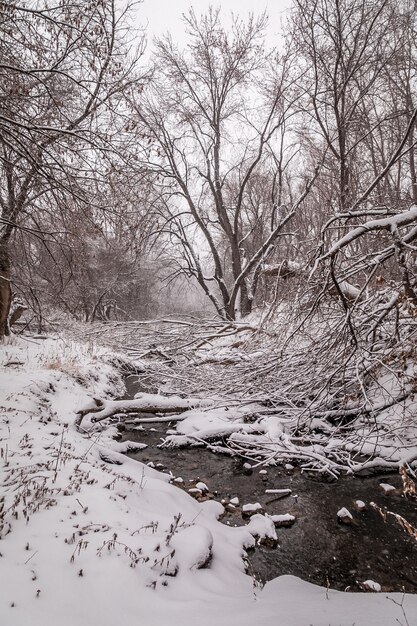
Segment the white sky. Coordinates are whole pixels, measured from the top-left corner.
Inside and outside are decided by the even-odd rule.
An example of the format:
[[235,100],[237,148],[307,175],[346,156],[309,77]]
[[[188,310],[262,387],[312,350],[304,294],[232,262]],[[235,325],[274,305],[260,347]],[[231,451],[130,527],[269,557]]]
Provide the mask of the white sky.
[[196,14],[205,12],[211,5],[216,6],[220,5],[225,16],[229,17],[232,12],[237,13],[244,17],[250,12],[259,13],[266,9],[270,19],[268,38],[270,44],[274,45],[274,36],[280,29],[280,21],[285,11],[291,4],[291,0],[223,0],[219,2],[212,0],[143,0],[143,3],[139,5],[138,12],[141,24],[147,27],[147,32],[150,44],[153,36],[160,36],[169,30],[176,41],[180,42],[183,36],[183,28],[180,15],[187,12],[192,5]]

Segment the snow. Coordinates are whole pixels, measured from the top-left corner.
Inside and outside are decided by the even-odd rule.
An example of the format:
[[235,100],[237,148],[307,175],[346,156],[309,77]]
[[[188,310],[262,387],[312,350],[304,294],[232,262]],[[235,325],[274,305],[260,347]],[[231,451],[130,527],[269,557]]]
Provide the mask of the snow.
[[[162,396],[158,394],[153,394],[141,393],[135,395],[134,400],[104,400],[99,407],[94,407],[90,401],[84,406],[79,409],[80,413],[87,414],[90,418],[90,422],[94,423],[108,418],[114,415],[121,414],[134,411],[148,413],[173,413],[182,411],[197,406],[210,404],[210,402],[195,398],[184,399],[178,396]],[[180,419],[184,418],[180,416],[173,419],[171,415],[167,420]],[[76,422],[79,427],[81,423],[81,417]],[[142,418],[136,421],[144,422],[147,418]],[[89,427],[84,423],[83,428]],[[162,421],[161,417],[158,421]]]
[[120,453],[132,452],[141,450],[146,449],[149,445],[142,443],[129,441],[119,442],[114,442],[113,446],[116,451]]
[[188,569],[198,569],[204,566],[211,557],[214,540],[212,534],[207,528],[196,525],[192,525],[181,529],[174,535],[170,542],[170,546],[175,550],[175,554],[176,568],[179,568],[179,563],[181,563],[181,567]]
[[230,504],[234,505],[235,506],[239,506],[239,499],[238,497],[234,497],[230,499]]
[[170,482],[170,476],[125,456],[112,437],[115,429],[104,429],[97,423],[90,432],[78,432],[74,426],[76,413],[97,398],[122,395],[122,381],[111,362],[110,352],[55,339],[29,341],[13,338],[10,344],[0,349],[0,441],[2,473],[0,495],[4,497],[0,549],[0,623],[6,626],[113,626],[121,622],[128,626],[186,626],[224,624],[231,626],[296,626],[337,624],[363,626],[391,626],[404,619],[403,608],[410,626],[417,626],[417,597],[403,594],[348,594],[325,589],[286,575],[268,582],[262,589],[254,586],[252,578],[245,574],[243,559],[246,549],[255,545],[254,535],[274,539],[274,518],[254,514],[246,527],[230,527],[217,521],[224,509],[220,503],[212,501],[200,503]]
[[[248,404],[240,402],[235,396],[231,400],[219,397],[195,397],[188,401],[178,395],[179,411],[176,415],[146,417],[139,418],[139,423],[148,421],[175,422],[176,428],[170,427],[162,445],[167,447],[210,446],[220,452],[229,453],[235,451],[253,459],[252,463],[245,463],[243,469],[249,473],[255,469],[264,477],[268,463],[284,463],[287,470],[292,472],[296,464],[304,471],[315,471],[320,469],[337,478],[341,473],[348,471],[355,473],[360,470],[373,467],[395,469],[404,464],[417,465],[417,426],[412,417],[417,409],[417,397],[411,394],[401,402],[397,401],[408,384],[412,385],[416,372],[408,371],[405,380],[398,380],[389,370],[382,368],[367,387],[365,401],[359,406],[356,398],[352,400],[352,405],[342,409],[320,411],[319,403],[311,418],[312,407],[303,415],[297,417],[297,411],[287,407],[284,411],[279,404],[267,408],[261,403],[254,400]],[[334,418],[342,417],[346,409],[358,417],[354,420],[353,437],[344,437],[333,423]],[[165,411],[172,409],[175,396],[168,397],[148,394],[137,398],[138,402],[154,404],[161,402],[166,405],[161,407]],[[296,435],[299,427],[307,429],[309,437],[301,442]],[[83,426],[88,428],[88,417],[96,418],[98,413],[92,413],[83,421]],[[223,342],[236,340],[232,337],[222,337]],[[373,420],[368,420],[366,414],[373,415]],[[227,446],[220,440],[227,439]],[[358,461],[358,452],[363,459]],[[254,449],[258,454],[253,457]],[[368,455],[370,460],[363,460]]]
[[281,270],[284,269],[290,272],[297,273],[301,272],[303,268],[302,264],[296,261],[286,259],[284,262],[277,265],[264,264],[263,268],[265,273],[271,273],[279,269]]
[[363,511],[366,507],[366,503],[361,500],[356,500],[355,503],[356,507],[359,511]]

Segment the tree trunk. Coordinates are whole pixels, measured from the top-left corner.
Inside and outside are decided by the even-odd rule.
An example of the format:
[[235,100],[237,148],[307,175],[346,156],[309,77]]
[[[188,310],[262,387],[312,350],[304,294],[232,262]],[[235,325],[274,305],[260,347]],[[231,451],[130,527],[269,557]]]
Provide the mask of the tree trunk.
[[253,299],[249,295],[247,287],[244,280],[240,289],[240,308],[241,316],[244,317],[252,312]]
[[21,303],[17,304],[13,303],[10,310],[9,320],[8,324],[10,329],[20,318],[27,309],[27,307]]
[[11,291],[10,268],[10,258],[8,246],[8,240],[4,240],[0,242],[0,340],[4,339],[4,336],[9,334],[8,318],[11,302]]

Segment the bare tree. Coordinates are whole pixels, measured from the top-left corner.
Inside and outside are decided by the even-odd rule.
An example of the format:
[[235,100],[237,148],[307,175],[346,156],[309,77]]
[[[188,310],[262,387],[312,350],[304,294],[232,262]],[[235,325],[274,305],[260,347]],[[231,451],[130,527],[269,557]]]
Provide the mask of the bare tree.
[[292,20],[292,25],[300,56],[300,61],[304,68],[305,100],[306,111],[313,126],[309,134],[318,136],[328,150],[327,167],[335,173],[334,196],[330,195],[329,200],[333,209],[343,212],[351,206],[354,195],[356,162],[361,155],[358,149],[362,142],[361,115],[364,111],[369,113],[378,98],[378,92],[381,87],[381,74],[393,52],[391,43],[387,41],[386,34],[392,14],[389,0],[371,4],[365,0],[317,0],[312,3],[301,0],[296,0]]
[[[146,195],[144,189],[140,189],[127,169],[124,174],[120,170],[108,176],[107,184],[100,190],[91,185],[82,212],[78,202],[72,202],[70,197],[64,197],[65,204],[56,196],[52,211],[48,213],[45,207],[38,207],[37,216],[41,218],[42,230],[38,237],[33,227],[36,221],[33,215],[21,217],[20,226],[12,236],[13,258],[12,278],[15,291],[26,301],[30,308],[30,318],[42,329],[62,311],[75,320],[84,321],[135,318],[140,319],[155,308],[156,295],[153,284],[162,264],[152,261],[146,236],[150,229],[155,227],[146,214]],[[32,225],[31,230],[26,230],[28,225]],[[55,226],[59,222],[59,231]]]
[[[284,228],[302,203],[312,182],[301,176],[294,187],[300,191],[292,202],[284,174],[296,150],[288,138],[298,92],[294,85],[290,53],[268,56],[264,50],[265,15],[255,19],[252,15],[245,23],[235,17],[230,33],[222,27],[219,10],[211,10],[199,19],[192,10],[185,19],[189,40],[186,50],[178,50],[170,36],[157,42],[155,63],[158,68],[145,99],[138,103],[132,102],[140,125],[141,137],[149,143],[143,159],[155,188],[156,204],[166,220],[165,230],[173,243],[180,246],[183,258],[182,271],[196,279],[221,316],[231,319],[251,311],[261,266],[272,252]],[[254,207],[254,189],[261,176],[269,188],[267,203]]]

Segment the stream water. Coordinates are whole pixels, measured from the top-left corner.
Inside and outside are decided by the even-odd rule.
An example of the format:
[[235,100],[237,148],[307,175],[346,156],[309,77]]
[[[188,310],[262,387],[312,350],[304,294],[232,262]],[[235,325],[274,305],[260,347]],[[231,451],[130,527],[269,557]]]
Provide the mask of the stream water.
[[[280,575],[291,574],[311,582],[337,589],[359,590],[361,582],[371,579],[379,583],[384,591],[403,591],[417,593],[417,541],[405,532],[390,515],[385,519],[368,504],[373,502],[406,518],[413,526],[417,528],[417,501],[405,499],[400,492],[401,476],[389,474],[364,478],[343,477],[334,482],[325,482],[312,475],[301,473],[297,468],[267,467],[267,474],[259,473],[260,467],[247,476],[243,466],[244,460],[212,453],[204,448],[169,449],[157,447],[170,425],[151,425],[139,429],[127,426],[120,434],[122,439],[145,443],[149,447],[128,455],[145,463],[153,463],[160,471],[170,472],[184,481],[179,487],[187,490],[200,480],[207,484],[209,491],[208,497],[225,502],[227,511],[221,522],[232,525],[241,525],[248,522],[242,515],[241,505],[249,503],[260,503],[268,514],[291,513],[297,519],[291,528],[277,528],[278,546],[259,545],[249,556],[249,570],[259,581],[264,582]],[[353,514],[353,522],[348,525],[338,522],[337,513],[344,506]],[[140,389],[137,377],[129,377],[127,383],[128,397],[132,397]],[[266,489],[291,489],[291,495],[275,500],[273,494],[265,494]],[[389,483],[398,489],[389,493],[384,493],[381,483]],[[355,500],[362,500],[367,507],[360,512],[355,509]],[[238,496],[240,506],[233,508],[226,503]]]

